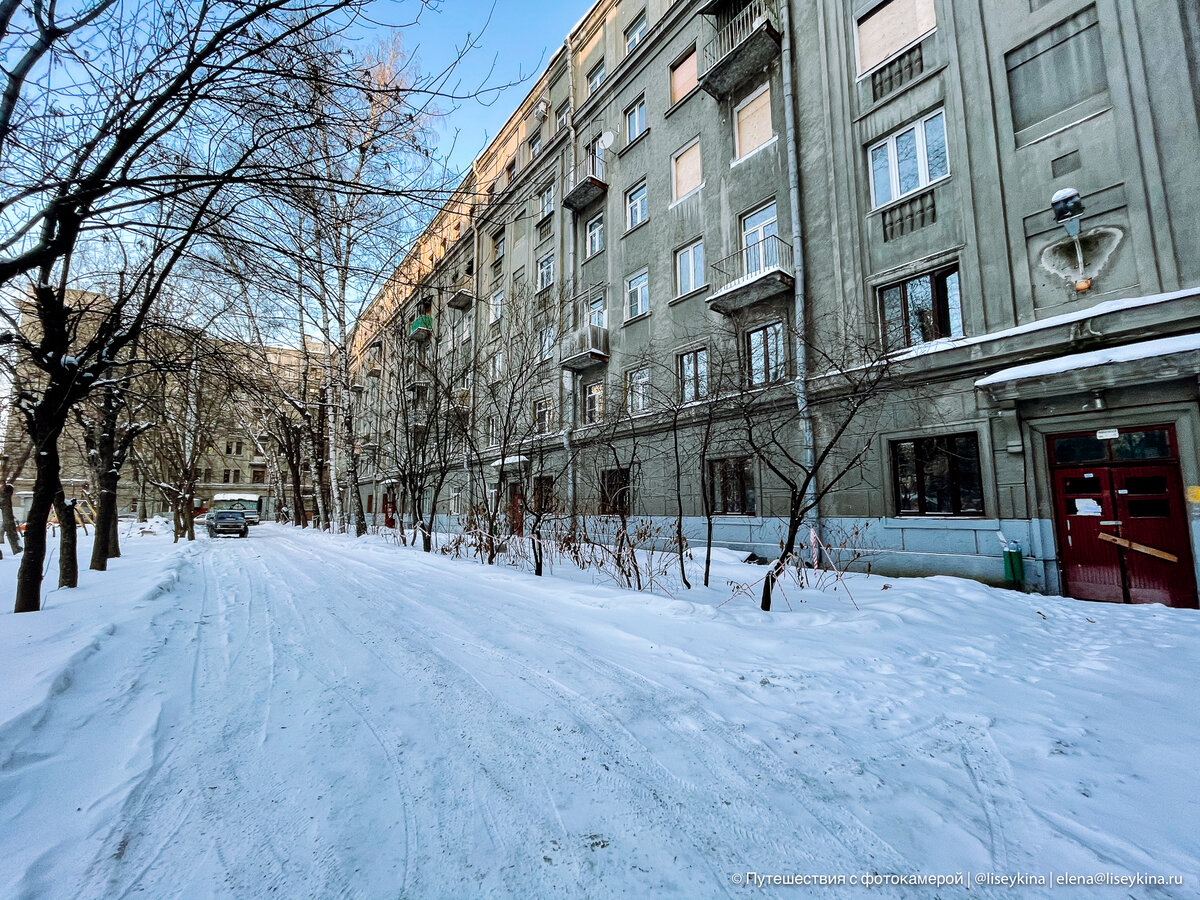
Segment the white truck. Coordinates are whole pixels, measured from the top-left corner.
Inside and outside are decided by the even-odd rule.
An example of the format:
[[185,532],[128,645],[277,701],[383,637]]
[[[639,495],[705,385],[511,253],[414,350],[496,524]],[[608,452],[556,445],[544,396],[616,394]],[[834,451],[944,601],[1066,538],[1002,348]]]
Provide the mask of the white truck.
[[214,497],[210,510],[231,510],[242,512],[248,525],[256,525],[260,523],[261,496],[257,494],[245,493],[217,493]]

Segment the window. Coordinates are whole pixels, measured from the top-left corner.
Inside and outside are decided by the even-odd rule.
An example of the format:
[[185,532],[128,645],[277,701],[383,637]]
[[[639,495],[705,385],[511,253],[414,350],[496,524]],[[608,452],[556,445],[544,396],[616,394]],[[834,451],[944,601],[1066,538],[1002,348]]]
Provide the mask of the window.
[[646,131],[646,110],[644,96],[632,106],[625,112],[626,126],[626,143],[631,144]]
[[213,470],[210,468],[204,468],[202,475],[202,481],[205,483],[211,483],[213,479]]
[[781,323],[776,322],[749,332],[747,338],[749,380],[751,385],[763,385],[781,380],[784,376],[783,328]]
[[894,442],[891,445],[896,515],[983,515],[982,483],[977,434],[959,434]]
[[753,470],[749,458],[740,457],[714,460],[709,462],[709,497],[712,513],[719,515],[743,515],[752,516],[756,514],[756,497],[754,486]]
[[252,472],[252,484],[265,484],[265,477],[266,473],[264,469],[254,469]]
[[496,261],[503,259],[505,252],[505,236],[503,231],[493,235],[493,256]]
[[558,107],[556,115],[556,133],[562,130],[568,126],[570,113],[570,106],[569,102],[565,102]]
[[502,315],[504,300],[504,292],[501,290],[493,293],[490,300],[490,321],[494,323],[499,321]]
[[930,273],[926,273],[897,284],[888,285],[879,290],[885,347],[889,351],[928,342],[941,338],[963,336],[958,271],[955,266]]
[[553,357],[556,340],[556,329],[554,325],[549,325],[542,328],[539,333],[539,344],[540,360],[545,361]]
[[699,189],[702,185],[702,177],[701,156],[699,138],[691,143],[675,154],[672,161],[672,194],[673,200],[679,200]]
[[227,455],[233,455],[233,441],[226,441],[225,454]]
[[553,205],[554,193],[553,184],[545,187],[538,195],[538,215],[539,219],[547,217],[553,212]]
[[776,203],[771,202],[742,217],[741,223],[742,235],[742,262],[745,276],[751,276],[779,265],[778,228]]
[[696,51],[694,47],[686,55],[672,66],[670,72],[670,100],[672,104],[676,103],[698,85],[697,58]]
[[765,85],[735,109],[735,158],[742,158],[768,143],[774,136],[771,111],[771,98],[769,85]]
[[231,474],[232,474],[232,483],[237,484],[241,482],[241,474],[242,474],[240,470],[234,469]]
[[676,296],[679,297],[698,289],[706,284],[704,269],[704,252],[703,241],[699,240],[675,253],[675,262]]
[[604,387],[603,382],[595,382],[586,386],[585,393],[584,420],[585,424],[596,424],[602,420],[604,412]]
[[510,186],[515,181],[516,169],[516,162],[515,159],[507,164],[505,169],[506,183],[506,187]]
[[588,74],[587,79],[589,90],[589,96],[594,95],[604,81],[605,75],[605,64],[602,59]]
[[500,381],[503,375],[504,369],[504,352],[502,348],[498,348],[489,359],[489,382],[494,384]]
[[552,476],[536,476],[534,479],[532,497],[533,501],[532,510],[536,513],[554,512],[555,508],[554,481]]
[[606,299],[604,294],[600,293],[591,297],[588,304],[588,321],[590,325],[594,325],[600,327],[606,327]]
[[949,170],[944,111],[940,110],[897,132],[870,148],[869,155],[873,205],[877,208],[923,188],[949,175]]
[[680,398],[682,402],[690,402],[701,399],[707,396],[707,352],[705,348],[701,348],[679,355]]
[[530,159],[534,159],[540,154],[542,147],[542,140],[540,131],[530,139],[528,143]]
[[648,29],[647,16],[644,10],[624,32],[626,54],[630,53],[646,36]]
[[1108,86],[1097,13],[1093,5],[1006,55],[1005,59],[1014,129],[1019,131],[1107,91]]
[[495,447],[500,445],[501,441],[500,417],[496,416],[490,416],[487,420],[487,443],[489,447]]
[[885,0],[857,21],[858,68],[859,74],[864,74],[906,49],[933,31],[936,26],[934,0]]
[[534,421],[535,429],[538,434],[547,434],[553,430],[555,421],[553,400],[549,398],[541,398],[534,401]]
[[234,453],[237,456],[241,456],[243,453],[243,443],[240,441],[236,441]]
[[603,215],[601,214],[589,220],[586,226],[586,249],[585,258],[593,256],[604,249],[604,236]]
[[627,230],[631,229],[645,221],[648,217],[647,192],[646,183],[643,181],[626,193]]
[[632,415],[648,412],[651,404],[650,387],[650,367],[642,367],[627,373],[626,378],[626,395],[628,412]]
[[629,467],[601,471],[601,478],[600,515],[608,515],[629,516],[632,506],[632,490]]
[[626,320],[631,319],[648,312],[648,269],[644,269],[626,279]]
[[552,252],[547,254],[538,260],[537,269],[537,290],[540,291],[552,286],[554,279],[554,253]]
[[230,483],[231,477],[231,472],[228,468],[223,471],[223,483]]

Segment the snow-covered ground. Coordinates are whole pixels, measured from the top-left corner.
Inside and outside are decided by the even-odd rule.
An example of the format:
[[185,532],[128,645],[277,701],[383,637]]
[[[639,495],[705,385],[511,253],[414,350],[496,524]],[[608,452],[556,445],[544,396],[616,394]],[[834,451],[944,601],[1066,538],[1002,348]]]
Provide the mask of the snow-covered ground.
[[[375,537],[357,541],[263,524],[250,537],[172,546],[168,537],[132,535],[108,575],[85,572],[79,590],[50,593],[44,613],[0,618],[0,897],[186,897],[542,898],[667,897],[1194,897],[1200,894],[1200,790],[1195,773],[1200,614],[1157,607],[1120,607],[997,591],[958,579],[854,579],[855,607],[843,591],[790,593],[791,608],[764,615],[745,597],[726,604],[725,580],[749,581],[763,572],[723,555],[712,588],[666,597],[590,585],[578,576],[544,578],[396,548]],[[764,876],[956,876],[968,885],[804,887],[745,884],[749,872]],[[1183,876],[1183,885],[1052,886],[1055,878]],[[16,562],[5,556],[0,583],[11,584]]]

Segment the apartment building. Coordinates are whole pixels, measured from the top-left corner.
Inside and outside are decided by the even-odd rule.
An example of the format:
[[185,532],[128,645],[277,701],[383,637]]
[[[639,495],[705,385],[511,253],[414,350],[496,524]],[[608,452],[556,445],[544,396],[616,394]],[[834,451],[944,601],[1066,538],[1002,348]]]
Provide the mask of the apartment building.
[[[1020,546],[1028,586],[1090,599],[1195,606],[1200,507],[1198,388],[1200,369],[1200,9],[1177,0],[978,0],[652,2],[626,0],[593,5],[358,326],[355,360],[364,377],[360,420],[377,422],[366,443],[378,461],[361,486],[373,509],[394,508],[416,435],[427,446],[440,408],[458,411],[436,437],[459,453],[446,472],[437,513],[462,516],[474,504],[548,504],[558,512],[672,517],[680,507],[693,540],[704,532],[708,512],[720,544],[771,554],[795,494],[793,473],[836,444],[817,468],[813,525],[833,547],[853,536],[855,556],[878,573],[962,575],[995,582],[1005,579],[1002,550]],[[773,459],[745,423],[748,396],[779,451]],[[857,384],[874,392],[850,420],[844,413]],[[383,409],[417,410],[400,429]],[[855,371],[883,373],[869,383],[844,377]]]

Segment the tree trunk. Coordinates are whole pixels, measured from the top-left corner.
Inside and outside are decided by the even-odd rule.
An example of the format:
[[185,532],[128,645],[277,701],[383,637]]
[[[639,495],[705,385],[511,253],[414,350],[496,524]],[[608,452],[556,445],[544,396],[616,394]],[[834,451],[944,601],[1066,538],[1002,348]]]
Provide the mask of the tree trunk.
[[791,502],[787,537],[778,559],[770,566],[763,585],[760,607],[763,611],[771,611],[773,587],[794,551],[796,539],[801,522],[801,509],[800,498],[794,491]]
[[138,474],[138,516],[137,520],[140,524],[148,522],[146,509],[147,501],[146,480],[144,475]]
[[96,514],[95,535],[90,563],[91,570],[107,571],[107,560],[119,556],[119,550],[114,552],[113,544],[115,540],[116,522],[116,498],[117,476],[114,470],[114,456],[111,436],[102,435],[98,446],[99,498]]
[[78,583],[77,537],[76,528],[75,501],[67,502],[61,485],[54,495],[54,504],[59,521],[60,537],[59,588],[76,588]]
[[29,514],[27,518],[25,547],[18,573],[14,612],[39,611],[41,604],[41,593],[47,541],[47,524],[56,493],[60,490],[60,461],[57,443],[63,423],[48,422],[49,415],[44,411],[47,405],[52,409],[57,403],[57,399],[44,398],[33,414],[33,427],[35,455],[35,477]]
[[13,484],[9,483],[0,488],[0,521],[2,525],[3,535],[8,541],[13,554],[17,555],[23,552],[18,531],[16,526],[12,503],[14,489]]

